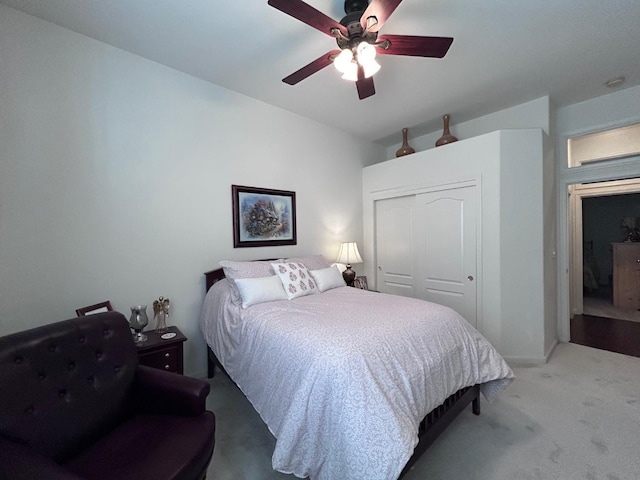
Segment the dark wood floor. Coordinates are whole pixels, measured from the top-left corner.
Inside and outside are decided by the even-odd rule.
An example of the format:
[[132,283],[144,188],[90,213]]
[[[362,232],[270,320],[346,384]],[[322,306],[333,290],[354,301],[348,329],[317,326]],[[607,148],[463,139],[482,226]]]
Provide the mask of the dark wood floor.
[[575,315],[570,324],[570,328],[571,342],[578,344],[637,357],[640,357],[640,322],[636,322],[585,315]]

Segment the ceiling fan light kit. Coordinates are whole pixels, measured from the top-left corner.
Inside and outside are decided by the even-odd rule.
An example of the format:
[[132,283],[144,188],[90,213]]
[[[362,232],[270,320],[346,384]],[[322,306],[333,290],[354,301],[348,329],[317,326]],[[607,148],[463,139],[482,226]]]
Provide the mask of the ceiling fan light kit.
[[285,78],[283,82],[294,85],[332,63],[345,79],[355,82],[360,100],[376,94],[372,77],[382,68],[375,59],[377,54],[416,56],[441,58],[445,56],[454,38],[448,37],[433,37],[398,35],[388,35],[378,36],[378,31],[398,6],[402,0],[362,0],[345,0],[344,4],[345,16],[338,23],[301,0],[268,0],[269,5],[336,39],[339,50],[332,50]]

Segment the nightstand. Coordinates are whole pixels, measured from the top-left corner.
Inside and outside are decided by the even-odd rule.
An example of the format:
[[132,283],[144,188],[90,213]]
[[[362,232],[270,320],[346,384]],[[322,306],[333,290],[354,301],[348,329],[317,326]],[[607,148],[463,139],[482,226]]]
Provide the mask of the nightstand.
[[139,364],[176,373],[183,374],[183,344],[187,339],[176,326],[169,326],[166,333],[175,333],[176,335],[170,339],[165,339],[161,338],[161,334],[153,330],[143,332],[148,336],[147,341],[137,345]]

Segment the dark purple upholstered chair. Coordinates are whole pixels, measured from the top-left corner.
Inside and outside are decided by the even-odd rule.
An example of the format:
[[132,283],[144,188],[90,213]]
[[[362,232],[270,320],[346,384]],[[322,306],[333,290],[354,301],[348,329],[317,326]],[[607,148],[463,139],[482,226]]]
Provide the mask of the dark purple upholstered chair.
[[179,480],[204,479],[214,448],[215,418],[212,412],[205,410],[205,401],[211,387],[204,381],[139,365],[136,349],[127,320],[119,312],[108,312],[46,325],[0,338],[0,479],[93,480]]

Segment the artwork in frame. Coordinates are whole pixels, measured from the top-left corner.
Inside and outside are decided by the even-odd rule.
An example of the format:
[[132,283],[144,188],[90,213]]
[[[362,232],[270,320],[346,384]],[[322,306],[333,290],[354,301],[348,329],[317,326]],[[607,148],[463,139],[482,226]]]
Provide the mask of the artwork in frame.
[[365,289],[363,290],[368,290],[367,276],[357,276],[354,280],[353,286],[356,288]]
[[292,245],[297,245],[295,192],[262,188],[232,185],[233,225],[234,248],[245,247]]
[[110,301],[105,301],[92,305],[76,309],[76,313],[78,317],[101,313],[105,312],[112,311],[112,307]]

